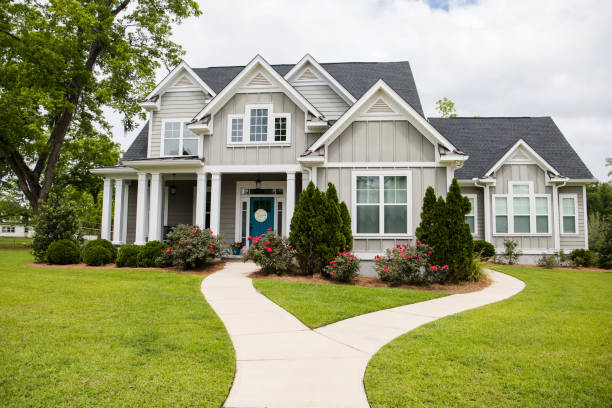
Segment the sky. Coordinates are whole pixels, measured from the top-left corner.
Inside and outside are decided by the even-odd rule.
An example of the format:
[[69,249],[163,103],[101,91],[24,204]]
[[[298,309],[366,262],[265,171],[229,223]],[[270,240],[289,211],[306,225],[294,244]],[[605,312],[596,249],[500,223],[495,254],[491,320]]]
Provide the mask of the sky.
[[[204,15],[185,21],[175,29],[172,39],[185,49],[185,61],[193,67],[245,65],[258,53],[272,64],[296,63],[308,52],[319,62],[363,61],[409,61],[411,65],[426,116],[439,116],[435,109],[435,102],[445,96],[455,102],[458,116],[551,116],[591,171],[599,180],[608,180],[605,158],[612,157],[612,2],[597,0],[274,0],[235,0],[213,1],[198,0]],[[115,125],[114,138],[126,150],[137,132],[124,134],[118,115],[109,113],[110,122]],[[158,79],[162,79],[168,71],[159,71]]]

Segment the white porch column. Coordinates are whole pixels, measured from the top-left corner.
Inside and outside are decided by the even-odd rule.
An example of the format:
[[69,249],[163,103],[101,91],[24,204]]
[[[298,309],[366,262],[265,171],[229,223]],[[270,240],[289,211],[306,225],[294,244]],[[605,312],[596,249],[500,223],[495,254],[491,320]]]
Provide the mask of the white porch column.
[[136,228],[135,245],[144,245],[146,241],[147,199],[147,187],[148,181],[147,174],[143,172],[139,172],[138,175],[137,206],[136,223]]
[[293,216],[295,205],[295,187],[296,181],[294,172],[287,172],[286,179],[287,177],[286,200],[286,220],[284,224],[285,225],[286,235],[289,235],[290,230],[291,220]]
[[483,194],[484,214],[484,220],[483,218],[484,226],[484,238],[486,241],[491,243],[492,238],[491,233],[491,212],[490,203],[491,198],[489,193],[490,189],[489,185],[485,185],[483,189],[484,190]]
[[101,233],[101,238],[111,241],[111,233],[112,211],[112,202],[113,198],[112,185],[113,180],[109,178],[104,178],[104,180],[102,210]]
[[149,230],[149,241],[156,240],[161,240],[162,236],[161,226],[162,206],[162,184],[163,180],[160,173],[151,173],[150,200]]
[[114,216],[113,244],[118,245],[123,245],[122,239],[123,235],[122,232],[123,216],[124,202],[123,204],[124,199],[123,195],[124,191],[122,179],[115,179],[115,193]]
[[205,172],[197,173],[196,199],[196,214],[195,221],[196,225],[201,228],[205,228],[206,208],[207,176]]
[[221,190],[221,177],[220,173],[211,173],[211,204],[210,227],[211,231],[215,234],[219,234],[220,230],[220,212]]

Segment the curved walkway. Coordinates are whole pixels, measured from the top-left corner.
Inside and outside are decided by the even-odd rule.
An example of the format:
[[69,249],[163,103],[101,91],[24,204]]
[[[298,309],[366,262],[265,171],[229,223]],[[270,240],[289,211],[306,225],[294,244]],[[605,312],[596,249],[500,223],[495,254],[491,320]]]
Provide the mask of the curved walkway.
[[237,370],[233,385],[224,407],[229,408],[346,407],[354,408],[369,407],[362,379],[368,362],[377,350],[396,337],[421,325],[449,315],[505,299],[521,291],[525,286],[522,281],[501,273],[488,271],[493,284],[478,292],[460,294],[361,315],[312,330],[282,308],[255,290],[247,275],[259,269],[252,263],[228,262],[224,269],[207,277],[202,284],[201,289],[206,299],[225,324],[236,350]]

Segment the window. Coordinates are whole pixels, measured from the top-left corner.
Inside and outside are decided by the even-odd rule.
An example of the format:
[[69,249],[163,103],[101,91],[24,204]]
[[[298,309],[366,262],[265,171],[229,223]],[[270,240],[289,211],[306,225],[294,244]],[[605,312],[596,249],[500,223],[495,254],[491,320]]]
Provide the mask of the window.
[[404,235],[409,233],[409,226],[410,216],[408,200],[409,192],[409,176],[405,172],[401,175],[392,174],[386,175],[355,175],[354,182],[355,189],[354,196],[355,230],[357,234],[373,234]]
[[192,132],[187,127],[188,121],[171,120],[164,122],[163,153],[164,156],[169,156],[198,155],[198,136]]
[[561,218],[562,216],[561,223],[562,223],[561,230],[562,234],[577,234],[577,195],[566,195],[560,194]]
[[503,195],[494,195],[495,227],[495,233],[500,234],[514,234],[521,235],[544,234],[550,234],[551,230],[550,225],[550,194],[533,194],[533,182],[509,182],[508,187],[509,194]]
[[469,225],[471,234],[475,234],[476,232],[476,195],[466,195],[470,202],[471,207],[470,212],[466,215],[465,220],[465,222]]
[[263,144],[288,143],[290,138],[291,118],[291,113],[275,113],[273,104],[254,104],[250,105],[246,105],[244,113],[234,114],[228,115],[228,131],[227,140],[228,144],[240,144],[244,145],[253,144]]
[[15,233],[15,227],[13,226],[2,226],[2,233]]

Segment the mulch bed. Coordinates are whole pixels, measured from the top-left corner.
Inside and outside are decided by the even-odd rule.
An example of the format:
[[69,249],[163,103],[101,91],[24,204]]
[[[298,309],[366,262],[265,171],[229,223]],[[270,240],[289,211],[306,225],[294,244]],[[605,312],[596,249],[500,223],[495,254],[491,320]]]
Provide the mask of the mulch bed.
[[[337,284],[353,286],[376,287],[388,288],[389,287],[386,283],[375,277],[368,277],[358,276],[353,282],[347,283],[332,281],[324,277],[319,274],[315,274],[311,276],[305,275],[266,275],[260,271],[249,274],[249,277],[256,279],[269,279],[322,284]],[[430,291],[454,294],[469,293],[479,291],[489,286],[493,282],[487,277],[479,282],[464,282],[456,284],[404,285],[393,286],[393,288]]]
[[221,260],[215,260],[197,269],[191,270],[181,270],[175,267],[162,268],[154,267],[143,267],[139,268],[125,267],[119,268],[114,264],[110,264],[102,266],[89,266],[83,263],[78,264],[60,265],[52,265],[44,263],[29,263],[25,266],[32,267],[45,268],[68,269],[104,269],[123,270],[127,271],[134,270],[148,270],[163,271],[171,273],[182,274],[207,275],[211,274],[220,270],[225,266],[225,261]]

